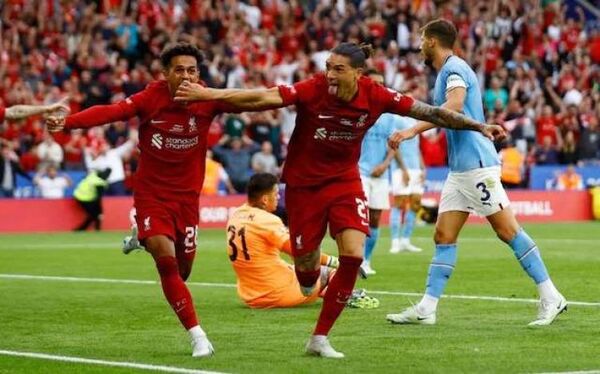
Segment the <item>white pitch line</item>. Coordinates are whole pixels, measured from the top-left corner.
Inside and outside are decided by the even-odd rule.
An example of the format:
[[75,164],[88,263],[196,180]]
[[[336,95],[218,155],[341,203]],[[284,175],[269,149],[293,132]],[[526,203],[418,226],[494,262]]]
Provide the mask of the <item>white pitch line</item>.
[[[100,283],[110,283],[133,284],[139,284],[152,285],[159,284],[159,281],[145,280],[119,279],[99,278],[77,277],[53,276],[30,275],[26,274],[0,274],[0,278],[10,279],[33,280],[45,280],[58,281],[77,282]],[[235,288],[236,284],[195,282],[186,282],[186,284],[195,286],[229,288]]]
[[32,358],[56,361],[77,363],[95,365],[116,367],[131,368],[145,370],[167,372],[172,373],[195,374],[226,374],[221,372],[200,370],[191,369],[168,366],[146,364],[127,362],[112,361],[69,356],[55,355],[41,353],[25,352],[6,350],[0,350],[0,355]]
[[[107,283],[136,284],[158,284],[158,281],[144,280],[118,279],[100,278],[73,277],[53,276],[49,276],[22,274],[6,274],[0,273],[0,279],[37,280],[63,281],[72,282]],[[479,300],[506,302],[539,303],[538,299],[512,298],[493,296],[463,295],[443,295],[442,298],[469,300]],[[395,291],[388,291],[368,290],[369,293],[373,294],[399,296],[419,297],[424,294],[418,293]],[[203,282],[186,282],[186,284],[194,286],[222,288],[235,288],[236,284]],[[569,305],[586,306],[592,306],[596,307],[600,306],[600,302],[568,301]]]
[[535,373],[538,374],[600,374],[600,369],[596,370],[578,371],[569,371],[557,372],[553,372]]

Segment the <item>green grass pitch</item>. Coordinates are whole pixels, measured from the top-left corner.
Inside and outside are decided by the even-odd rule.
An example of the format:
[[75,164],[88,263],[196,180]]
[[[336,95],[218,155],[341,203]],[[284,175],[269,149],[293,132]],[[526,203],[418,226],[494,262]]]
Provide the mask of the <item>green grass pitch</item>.
[[[372,310],[346,310],[332,331],[331,340],[334,347],[347,355],[340,361],[306,357],[303,348],[317,318],[320,304],[288,310],[250,310],[241,304],[232,285],[235,281],[225,249],[225,234],[218,230],[205,230],[199,234],[199,246],[190,286],[201,321],[216,349],[216,356],[206,359],[192,359],[188,338],[164,299],[157,283],[101,282],[97,280],[158,280],[150,255],[140,252],[124,256],[119,249],[123,233],[0,235],[0,351],[26,352],[231,373],[527,373],[600,370],[600,223],[525,225],[526,229],[539,245],[553,280],[569,301],[591,303],[587,305],[573,305],[550,327],[533,329],[526,326],[536,315],[536,304],[524,301],[448,298],[441,300],[436,326],[392,326],[385,321],[385,314],[399,311],[420,298],[403,294],[422,292],[432,251],[432,227],[418,227],[413,242],[426,250],[422,253],[389,255],[389,233],[383,230],[372,264],[378,274],[359,284],[381,300],[381,308]],[[537,297],[534,285],[522,271],[509,248],[498,240],[488,226],[467,226],[461,235],[457,267],[446,291],[447,295],[493,296],[511,299],[533,299]],[[142,370],[10,356],[0,353],[0,373],[142,373]],[[324,244],[325,252],[335,253],[334,243],[328,239]],[[31,276],[70,277],[75,279],[37,279]]]

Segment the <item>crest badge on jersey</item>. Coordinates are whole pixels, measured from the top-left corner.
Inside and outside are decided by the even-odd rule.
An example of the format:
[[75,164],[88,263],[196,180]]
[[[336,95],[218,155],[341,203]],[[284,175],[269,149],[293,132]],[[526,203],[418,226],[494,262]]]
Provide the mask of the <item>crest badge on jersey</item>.
[[189,128],[188,132],[189,131],[190,133],[197,132],[197,127],[196,120],[195,116],[191,116],[188,123]]

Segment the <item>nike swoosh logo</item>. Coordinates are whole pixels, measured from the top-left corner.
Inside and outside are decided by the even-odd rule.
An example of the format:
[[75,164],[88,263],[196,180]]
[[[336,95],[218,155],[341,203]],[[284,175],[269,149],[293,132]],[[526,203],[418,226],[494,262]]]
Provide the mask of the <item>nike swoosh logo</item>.
[[320,119],[329,119],[334,118],[334,116],[330,116],[319,114],[318,117]]
[[191,253],[195,251],[197,249],[193,248],[195,249],[187,250],[189,249],[184,249],[184,253]]
[[422,320],[426,320],[428,318],[426,317],[417,317],[417,320],[422,321]]
[[162,120],[151,120],[151,124],[156,124],[165,123],[168,121]]

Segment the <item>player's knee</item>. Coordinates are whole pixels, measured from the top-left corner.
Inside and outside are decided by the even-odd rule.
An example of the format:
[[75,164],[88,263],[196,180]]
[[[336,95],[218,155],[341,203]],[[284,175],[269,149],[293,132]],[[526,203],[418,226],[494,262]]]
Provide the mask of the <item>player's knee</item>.
[[311,271],[319,268],[320,264],[319,265],[320,259],[320,251],[316,250],[301,256],[294,257],[294,262],[295,266],[301,271]]
[[499,239],[506,243],[510,242],[517,234],[518,233],[518,229],[516,229],[510,226],[504,226],[502,227],[496,228],[496,233]]
[[421,207],[421,205],[420,200],[412,200],[411,203],[411,210],[415,212],[418,212]]
[[436,228],[434,236],[434,240],[435,244],[451,244],[456,243],[457,238],[457,234],[451,233],[445,230],[444,230],[437,227]]

